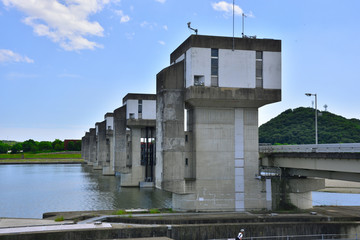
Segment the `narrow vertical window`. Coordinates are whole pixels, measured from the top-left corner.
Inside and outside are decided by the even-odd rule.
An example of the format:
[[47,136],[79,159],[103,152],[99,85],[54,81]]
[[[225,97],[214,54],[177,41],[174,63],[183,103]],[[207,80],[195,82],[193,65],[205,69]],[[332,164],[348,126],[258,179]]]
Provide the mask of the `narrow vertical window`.
[[142,100],[138,100],[138,118],[141,119],[142,117]]
[[218,85],[218,77],[219,59],[219,49],[211,49],[211,86],[213,87],[217,87]]
[[263,52],[261,51],[256,51],[256,88],[263,88]]

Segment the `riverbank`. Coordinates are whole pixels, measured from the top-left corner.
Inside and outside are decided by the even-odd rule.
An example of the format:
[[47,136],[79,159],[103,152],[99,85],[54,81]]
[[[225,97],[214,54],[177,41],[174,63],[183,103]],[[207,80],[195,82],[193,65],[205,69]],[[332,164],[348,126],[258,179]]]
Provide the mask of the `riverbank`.
[[0,164],[80,164],[84,163],[84,160],[83,159],[73,158],[75,159],[69,158],[55,158],[57,159],[49,158],[43,158],[41,159],[0,159]]
[[83,163],[84,161],[81,156],[81,153],[76,151],[67,151],[66,152],[62,152],[40,153],[35,153],[37,154],[31,153],[9,154],[0,154],[0,164],[35,164],[48,164],[67,163],[71,164],[76,163]]
[[[54,213],[43,215],[48,217],[38,221],[50,221],[40,229],[38,225],[34,226],[30,221],[19,220],[30,229],[22,227],[2,227],[0,218],[0,239],[14,240],[33,239],[41,240],[54,239],[112,239],[135,238],[165,237],[178,240],[187,239],[221,239],[235,237],[241,227],[245,229],[246,239],[264,236],[283,236],[329,234],[342,234],[345,239],[352,234],[360,233],[360,207],[316,207],[302,212],[238,212],[182,213],[138,214],[134,212],[121,215],[102,215],[107,212],[99,211],[73,212],[59,212],[55,214],[63,216],[66,221],[62,225],[52,226],[51,222],[54,218]],[[85,216],[84,220],[78,221]]]

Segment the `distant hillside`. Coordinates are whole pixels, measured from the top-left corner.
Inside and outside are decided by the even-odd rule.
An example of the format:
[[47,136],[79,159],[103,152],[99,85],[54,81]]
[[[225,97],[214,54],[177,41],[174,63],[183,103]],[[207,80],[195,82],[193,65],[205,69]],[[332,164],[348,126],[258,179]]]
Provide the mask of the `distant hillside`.
[[[269,143],[274,144],[278,143],[283,144],[315,144],[315,113],[313,108],[305,108],[301,107],[296,109],[289,109],[259,127],[259,143]],[[318,111],[318,140],[319,144],[330,143],[360,143],[360,120],[356,119],[347,119],[341,116],[325,111],[322,112]]]

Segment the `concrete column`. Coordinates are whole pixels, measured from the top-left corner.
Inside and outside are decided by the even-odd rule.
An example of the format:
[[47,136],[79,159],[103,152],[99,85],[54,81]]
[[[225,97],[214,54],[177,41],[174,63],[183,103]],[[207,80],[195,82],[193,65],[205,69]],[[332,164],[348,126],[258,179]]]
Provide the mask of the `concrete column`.
[[107,152],[106,143],[106,121],[102,121],[102,122],[96,124],[97,130],[97,134],[96,161],[93,167],[96,170],[102,170],[104,165],[105,165]]
[[246,180],[245,183],[245,209],[262,209],[266,208],[266,199],[265,186],[265,182],[260,180],[255,177],[259,174],[259,169],[260,161],[259,163],[258,142],[258,108],[244,108],[244,176]]
[[141,147],[140,143],[141,133],[141,128],[132,128],[130,132],[132,133],[130,134],[131,140],[131,151],[130,155],[131,169],[129,172],[125,173],[121,173],[121,186],[128,186],[137,187],[141,181],[144,181],[145,172],[144,171],[144,166],[141,166]]
[[125,173],[129,171],[126,165],[127,157],[127,145],[126,114],[126,106],[122,106],[114,111],[114,131],[113,135],[114,141],[114,162],[115,174],[120,175],[121,173]]
[[90,165],[94,165],[96,161],[96,132],[95,128],[91,128],[90,130],[89,143],[89,160],[88,164]]

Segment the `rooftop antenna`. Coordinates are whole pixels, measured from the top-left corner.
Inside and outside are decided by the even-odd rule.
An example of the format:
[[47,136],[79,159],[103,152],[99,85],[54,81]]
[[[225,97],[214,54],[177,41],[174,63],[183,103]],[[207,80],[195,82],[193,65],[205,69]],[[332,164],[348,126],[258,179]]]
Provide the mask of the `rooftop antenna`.
[[188,22],[187,24],[189,29],[190,29],[194,31],[195,31],[196,35],[198,34],[198,29],[195,29],[190,26],[191,24],[191,22]]
[[235,14],[234,9],[235,5],[234,1],[236,0],[233,0],[233,41],[232,51],[234,51],[234,47],[235,43],[234,42],[235,42],[234,37],[234,28],[235,18]]
[[245,17],[247,17],[243,12],[242,15],[242,35],[243,39],[245,36],[244,31],[244,27]]

